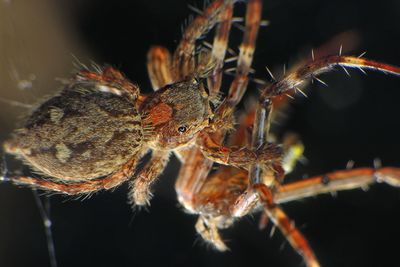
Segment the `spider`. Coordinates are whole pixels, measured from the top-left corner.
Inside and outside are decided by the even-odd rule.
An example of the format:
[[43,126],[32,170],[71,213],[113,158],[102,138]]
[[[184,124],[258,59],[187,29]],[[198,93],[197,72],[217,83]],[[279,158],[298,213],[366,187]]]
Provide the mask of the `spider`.
[[[5,143],[6,151],[24,158],[32,166],[53,179],[43,179],[28,177],[10,177],[15,182],[69,194],[82,194],[115,187],[133,176],[136,162],[149,148],[153,151],[151,161],[133,177],[130,197],[136,205],[148,204],[151,195],[149,187],[166,165],[170,151],[174,151],[181,159],[183,164],[177,183],[179,201],[190,211],[201,215],[196,227],[203,238],[222,250],[227,249],[218,235],[217,228],[230,226],[233,217],[240,217],[246,214],[259,203],[264,205],[265,214],[287,235],[290,243],[304,256],[308,266],[319,266],[312,252],[302,235],[290,222],[277,203],[327,191],[341,189],[343,185],[340,172],[308,180],[311,184],[300,183],[280,185],[284,172],[280,160],[287,155],[280,147],[267,142],[268,128],[273,101],[292,90],[301,91],[300,85],[308,78],[318,79],[317,75],[335,65],[376,69],[395,74],[400,73],[398,68],[355,57],[335,56],[315,60],[287,75],[270,86],[263,88],[255,115],[249,112],[241,124],[235,139],[242,140],[231,143],[241,147],[220,145],[228,129],[232,127],[232,112],[246,90],[255,42],[260,21],[261,1],[249,1],[245,35],[238,60],[237,75],[226,98],[215,108],[212,99],[218,93],[234,1],[214,1],[187,29],[181,42],[171,59],[168,51],[160,47],[153,47],[149,53],[148,69],[154,89],[162,88],[149,96],[139,95],[138,86],[128,81],[120,72],[113,68],[86,69],[80,70],[60,95],[51,99],[36,110],[28,121],[25,128],[17,132],[12,140]],[[218,23],[215,41],[210,55],[204,56],[208,61],[204,64],[202,57],[195,62],[195,41],[211,28]],[[378,176],[383,182],[397,179],[397,169],[384,169],[380,170],[365,169],[344,172],[344,180],[358,171],[368,175],[352,186],[358,186],[373,182],[373,176]],[[236,167],[224,167],[206,180],[213,162]],[[243,131],[252,125],[253,130],[252,137],[248,144],[243,143]],[[99,134],[98,140],[81,139],[84,132],[92,136]],[[209,93],[204,89],[202,78],[207,78]],[[127,124],[133,126],[122,131],[114,132]],[[111,150],[106,149],[102,144],[109,142]],[[298,193],[297,188],[304,189],[306,193]],[[285,191],[289,191],[288,196],[283,195]],[[68,126],[75,127],[65,131]],[[246,170],[250,170],[248,179]]]

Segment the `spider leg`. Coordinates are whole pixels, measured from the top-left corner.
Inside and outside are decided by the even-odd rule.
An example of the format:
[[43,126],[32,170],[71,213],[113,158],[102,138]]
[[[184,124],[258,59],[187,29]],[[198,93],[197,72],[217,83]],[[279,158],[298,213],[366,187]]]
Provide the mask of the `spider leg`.
[[249,149],[246,147],[227,147],[219,144],[211,138],[211,136],[207,134],[202,134],[197,140],[197,144],[200,149],[205,156],[215,162],[220,164],[232,166],[240,168],[248,169],[248,165],[252,163],[257,163],[264,164],[269,166],[275,162],[280,162],[282,157],[282,151],[280,147],[276,145],[272,144],[265,144],[261,145],[258,149]]
[[136,167],[138,160],[137,158],[133,158],[122,166],[120,170],[106,177],[97,179],[89,180],[84,182],[70,183],[63,183],[40,178],[29,177],[25,176],[11,177],[6,177],[14,183],[20,185],[28,185],[32,187],[36,187],[44,190],[48,190],[65,194],[70,195],[86,194],[101,190],[107,190],[115,187],[119,185],[132,177]]
[[228,40],[231,26],[232,22],[233,8],[233,3],[229,4],[221,15],[221,20],[217,27],[213,43],[211,55],[211,61],[215,64],[211,74],[207,78],[208,86],[211,95],[217,95],[221,87],[223,73],[222,70],[226,53],[228,46]]
[[262,184],[255,184],[253,187],[264,207],[265,212],[273,223],[279,228],[282,233],[286,238],[294,249],[303,257],[308,267],[318,267],[320,266],[314,254],[307,241],[301,232],[297,228],[291,220],[279,206],[275,204],[273,197],[272,192],[266,185]]
[[140,91],[139,87],[131,82],[126,78],[124,76],[121,72],[116,69],[112,67],[106,67],[98,71],[81,70],[81,71],[77,73],[76,78],[77,80],[86,81],[93,81],[97,82],[102,86],[98,86],[98,90],[105,92],[113,93],[117,95],[121,95],[123,93],[127,94],[131,98],[135,101],[140,95]]
[[152,195],[150,189],[152,185],[161,174],[165,168],[168,162],[169,156],[169,152],[163,151],[153,151],[150,161],[146,163],[144,167],[131,182],[130,199],[131,204],[139,205],[140,206],[145,205],[149,205]]
[[248,75],[250,71],[255,49],[255,45],[261,21],[261,16],[262,4],[260,0],[249,0],[247,5],[246,16],[246,22],[244,35],[243,40],[239,48],[240,51],[237,63],[236,73],[235,78],[230,87],[229,92],[227,97],[222,104],[218,107],[217,114],[230,113],[226,110],[232,109],[239,103],[243,95],[247,88],[248,82]]
[[212,28],[217,23],[221,20],[221,14],[230,6],[231,6],[234,0],[215,0],[204,10],[202,14],[197,16],[190,24],[185,30],[182,37],[180,42],[177,47],[173,56],[173,62],[174,80],[181,80],[190,75],[194,73],[195,69],[194,55],[196,46],[196,41],[200,38]]
[[[284,136],[282,144],[283,144],[283,149],[284,153],[282,161],[282,166],[285,172],[285,175],[292,172],[297,163],[302,156],[304,150],[304,146],[299,139],[297,135],[293,133],[289,133]],[[262,213],[259,222],[259,229],[264,229],[267,225],[269,221],[267,213]],[[243,172],[242,176],[247,176],[247,172]],[[264,181],[268,180],[268,176],[263,178]]]
[[197,233],[207,242],[211,244],[220,251],[224,251],[228,250],[228,248],[222,240],[218,230],[218,223],[219,219],[218,217],[208,218],[207,218],[203,216],[199,216],[195,226]]
[[318,267],[320,266],[314,254],[307,241],[300,231],[296,228],[294,224],[280,207],[275,203],[273,194],[270,188],[264,184],[254,184],[243,193],[231,208],[232,215],[236,217],[241,217],[247,214],[259,201],[264,205],[264,211],[268,217],[279,229],[292,246],[304,259],[308,267]]
[[267,87],[263,88],[262,98],[276,97],[289,92],[298,90],[308,79],[312,79],[321,74],[333,70],[335,66],[340,66],[346,68],[357,68],[361,70],[365,69],[369,69],[399,76],[400,74],[400,68],[395,66],[358,57],[346,56],[328,56],[322,58],[316,59],[299,67],[292,72],[287,74],[280,80]]
[[386,183],[395,187],[400,187],[400,168],[385,167],[376,169],[372,168],[361,168],[346,170],[335,171],[324,175],[313,177],[295,182],[290,183],[283,185],[276,186],[275,203],[285,203],[290,201],[297,200],[307,197],[314,196],[320,194],[342,190],[349,190],[359,188],[366,188],[370,185],[377,182],[380,183]]
[[155,91],[163,87],[168,84],[170,84],[174,81],[172,77],[171,68],[171,55],[169,51],[165,48],[161,46],[154,46],[150,48],[150,49],[147,55],[147,68],[149,76],[152,86]]
[[212,167],[213,163],[212,161],[204,157],[200,150],[196,147],[195,150],[187,155],[183,164],[180,169],[178,177],[175,184],[175,189],[178,197],[178,201],[183,205],[186,210],[192,213],[196,213],[196,208],[193,201],[195,197],[199,192],[203,186]]

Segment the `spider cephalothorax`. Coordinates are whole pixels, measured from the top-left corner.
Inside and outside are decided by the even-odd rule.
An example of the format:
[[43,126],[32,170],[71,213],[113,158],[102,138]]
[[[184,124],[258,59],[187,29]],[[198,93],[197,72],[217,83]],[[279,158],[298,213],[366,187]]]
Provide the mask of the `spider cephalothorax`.
[[153,133],[150,138],[150,147],[154,149],[173,149],[186,144],[195,137],[198,132],[208,125],[213,116],[211,109],[209,97],[205,90],[203,85],[196,79],[190,79],[188,80],[168,85],[157,91],[145,100],[141,108],[144,115],[144,123],[153,127]]

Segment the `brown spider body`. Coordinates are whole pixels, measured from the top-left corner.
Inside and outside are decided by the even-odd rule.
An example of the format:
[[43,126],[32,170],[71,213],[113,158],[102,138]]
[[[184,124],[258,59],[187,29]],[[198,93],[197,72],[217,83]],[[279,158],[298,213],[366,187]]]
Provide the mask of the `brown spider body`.
[[[147,96],[141,95],[138,86],[134,85],[118,71],[112,68],[94,71],[82,70],[62,92],[39,107],[32,115],[23,129],[17,132],[12,140],[4,144],[7,152],[17,154],[42,173],[56,179],[47,179],[21,176],[9,178],[16,183],[71,195],[90,193],[100,190],[113,188],[128,180],[131,184],[130,200],[134,205],[148,205],[151,197],[151,186],[166,166],[171,151],[181,159],[182,166],[175,187],[179,201],[189,212],[199,215],[196,229],[203,239],[222,251],[228,249],[219,234],[219,230],[230,226],[236,218],[244,216],[258,207],[263,210],[262,227],[266,224],[266,217],[279,228],[294,249],[302,255],[308,267],[320,267],[319,263],[307,241],[278,204],[322,193],[362,187],[377,182],[384,182],[394,186],[400,186],[400,172],[398,168],[367,168],[339,171],[297,182],[285,184],[283,178],[292,168],[285,168],[285,161],[295,162],[298,158],[289,152],[300,143],[289,139],[283,140],[283,146],[270,143],[269,128],[274,108],[302,89],[309,79],[315,79],[323,83],[317,76],[338,66],[345,68],[371,69],[400,76],[400,68],[359,57],[336,55],[311,59],[290,70],[279,79],[261,88],[261,94],[251,110],[244,113],[235,132],[228,136],[228,130],[233,128],[232,117],[248,86],[258,30],[261,24],[262,0],[248,0],[243,39],[239,49],[235,76],[223,101],[216,107],[212,109],[211,99],[215,99],[220,90],[230,28],[233,22],[233,12],[234,0],[215,0],[192,21],[183,34],[182,40],[172,56],[166,48],[152,46],[148,55],[148,72],[155,92]],[[197,56],[196,49],[198,40],[216,25],[214,42],[204,57]],[[141,170],[136,170],[138,160],[149,150],[153,152],[150,160]],[[210,175],[214,163],[225,165]],[[197,77],[204,78],[208,85],[209,94]]]

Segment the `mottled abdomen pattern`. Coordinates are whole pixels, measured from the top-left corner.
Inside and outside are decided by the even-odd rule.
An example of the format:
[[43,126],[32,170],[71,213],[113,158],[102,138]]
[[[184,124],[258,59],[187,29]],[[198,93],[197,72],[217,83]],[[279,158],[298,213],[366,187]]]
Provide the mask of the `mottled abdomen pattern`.
[[85,84],[72,84],[58,95],[50,99],[36,109],[27,121],[25,127],[17,131],[13,138],[9,143],[14,149],[14,153],[21,156],[35,169],[49,176],[65,180],[77,181],[97,178],[111,173],[117,170],[140,151],[143,141],[143,135],[141,118],[132,101],[125,97],[110,93],[99,91]]

